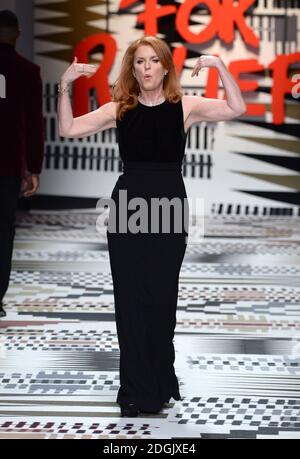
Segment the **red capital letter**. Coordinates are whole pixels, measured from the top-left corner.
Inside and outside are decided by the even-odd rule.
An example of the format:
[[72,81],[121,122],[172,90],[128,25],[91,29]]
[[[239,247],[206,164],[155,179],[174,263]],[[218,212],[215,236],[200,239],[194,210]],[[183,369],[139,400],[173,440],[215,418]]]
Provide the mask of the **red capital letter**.
[[88,37],[80,42],[75,48],[74,55],[78,57],[78,63],[88,63],[89,51],[93,49],[98,45],[103,45],[104,49],[103,59],[98,70],[92,77],[88,78],[85,76],[81,77],[75,81],[73,90],[74,94],[74,108],[73,106],[74,117],[80,116],[90,111],[89,96],[89,91],[92,87],[96,89],[97,99],[100,105],[109,102],[111,99],[109,83],[109,72],[113,64],[117,49],[115,41],[110,34],[102,33]]
[[252,46],[257,48],[259,45],[259,39],[248,26],[245,21],[244,13],[256,0],[239,0],[236,6],[234,0],[223,0],[222,10],[220,20],[220,38],[227,43],[233,42],[234,38],[234,25],[236,24],[240,32],[246,43]]
[[193,8],[199,4],[199,0],[188,0],[183,2],[179,8],[178,13],[176,19],[176,29],[185,40],[190,43],[198,43],[196,44],[204,43],[210,40],[216,36],[220,25],[221,14],[220,7],[218,0],[205,0],[200,3],[205,4],[210,11],[211,15],[211,19],[209,23],[202,31],[197,34],[189,30],[189,21]]
[[[245,92],[254,91],[259,87],[257,81],[251,80],[243,80],[239,79],[240,74],[243,73],[258,72],[264,69],[263,65],[259,64],[258,59],[249,59],[247,60],[241,60],[232,62],[228,67],[229,70],[234,77],[238,84],[240,89]],[[247,104],[247,114],[250,115],[262,116],[266,110],[265,106],[261,104]]]

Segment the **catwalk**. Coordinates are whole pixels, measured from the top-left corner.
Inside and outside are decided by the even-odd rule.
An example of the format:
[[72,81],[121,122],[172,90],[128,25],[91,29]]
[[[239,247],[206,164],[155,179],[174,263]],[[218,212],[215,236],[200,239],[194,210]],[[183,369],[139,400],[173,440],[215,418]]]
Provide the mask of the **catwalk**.
[[214,216],[206,217],[206,237],[202,245],[188,245],[181,270],[174,344],[176,355],[175,366],[183,401],[171,399],[159,415],[145,415],[134,418],[121,418],[119,407],[115,401],[119,385],[119,351],[115,325],[112,282],[106,241],[100,237],[95,228],[97,212],[88,210],[40,211],[19,215],[10,287],[5,300],[7,316],[0,320],[0,438],[106,438],[300,438],[300,226],[298,217]]

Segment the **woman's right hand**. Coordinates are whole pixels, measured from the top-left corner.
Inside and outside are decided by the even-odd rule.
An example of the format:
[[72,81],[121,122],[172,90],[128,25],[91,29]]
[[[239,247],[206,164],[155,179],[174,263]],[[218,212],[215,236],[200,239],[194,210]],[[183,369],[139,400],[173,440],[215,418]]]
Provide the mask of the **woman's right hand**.
[[77,57],[75,57],[73,62],[64,73],[61,78],[61,82],[68,83],[68,84],[74,81],[80,77],[83,76],[92,77],[97,70],[97,67],[94,65],[78,63]]

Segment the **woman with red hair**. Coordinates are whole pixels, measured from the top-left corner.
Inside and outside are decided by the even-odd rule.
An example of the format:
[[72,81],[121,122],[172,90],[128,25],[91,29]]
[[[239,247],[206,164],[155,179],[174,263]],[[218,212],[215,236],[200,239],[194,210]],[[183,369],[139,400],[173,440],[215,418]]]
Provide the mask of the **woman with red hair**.
[[[70,82],[83,75],[91,75],[96,71],[95,66],[77,63],[77,58],[62,77],[59,90],[60,94],[58,111],[60,135],[73,138],[91,135],[102,130],[116,127],[120,155],[123,162],[123,173],[118,179],[111,195],[115,208],[110,210],[107,238],[114,291],[116,325],[120,350],[120,386],[116,401],[120,405],[122,416],[136,416],[140,413],[158,413],[169,399],[181,400],[178,381],[174,369],[175,354],[173,342],[176,319],[179,274],[187,245],[189,210],[181,169],[184,155],[187,133],[190,126],[203,120],[214,121],[234,118],[245,112],[245,106],[239,88],[221,60],[214,56],[201,56],[194,67],[193,76],[203,67],[213,66],[219,69],[228,97],[228,101],[183,95],[170,49],[164,41],[152,36],[146,36],[132,43],[127,49],[123,58],[119,77],[113,87],[113,100],[90,113],[73,119],[68,90]],[[157,212],[157,201],[162,202],[162,223]],[[137,202],[141,211],[133,213]],[[125,196],[131,203],[124,205]],[[175,204],[172,213],[169,205]]]

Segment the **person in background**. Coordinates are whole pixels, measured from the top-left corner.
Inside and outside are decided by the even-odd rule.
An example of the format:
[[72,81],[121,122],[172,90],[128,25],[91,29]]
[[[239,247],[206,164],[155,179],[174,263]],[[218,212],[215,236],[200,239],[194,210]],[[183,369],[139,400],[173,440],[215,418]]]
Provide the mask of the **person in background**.
[[33,63],[16,52],[16,42],[21,33],[17,16],[10,10],[0,10],[0,17],[0,317],[7,316],[2,303],[9,285],[15,229],[16,212],[19,197],[28,198],[35,194],[39,186],[39,178],[42,168],[44,153],[44,125],[42,97],[42,82],[39,66]]

